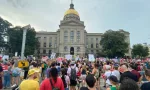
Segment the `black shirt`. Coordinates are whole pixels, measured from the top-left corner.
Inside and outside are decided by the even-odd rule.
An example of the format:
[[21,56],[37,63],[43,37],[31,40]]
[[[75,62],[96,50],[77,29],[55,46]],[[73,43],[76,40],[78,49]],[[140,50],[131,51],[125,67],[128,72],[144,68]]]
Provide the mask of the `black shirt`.
[[141,87],[141,90],[150,90],[150,82],[146,82],[148,83],[144,83]]
[[121,76],[120,81],[120,84],[125,78],[129,78],[135,81],[136,82],[138,82],[138,80],[137,76],[133,74],[129,71],[124,72]]

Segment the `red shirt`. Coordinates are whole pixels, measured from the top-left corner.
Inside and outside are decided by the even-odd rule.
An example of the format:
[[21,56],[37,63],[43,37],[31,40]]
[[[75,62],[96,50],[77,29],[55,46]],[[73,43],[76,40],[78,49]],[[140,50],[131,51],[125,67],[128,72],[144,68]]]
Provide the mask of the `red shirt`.
[[133,70],[130,72],[137,76],[138,79],[138,81],[141,76],[139,72],[135,70]]
[[[40,90],[52,90],[52,86],[51,85],[49,77],[48,79],[46,79],[42,82],[40,86]],[[64,85],[62,80],[59,76],[57,79],[57,82],[55,84],[53,79],[52,78],[52,82],[55,88],[56,87],[60,89],[58,90],[64,90]]]

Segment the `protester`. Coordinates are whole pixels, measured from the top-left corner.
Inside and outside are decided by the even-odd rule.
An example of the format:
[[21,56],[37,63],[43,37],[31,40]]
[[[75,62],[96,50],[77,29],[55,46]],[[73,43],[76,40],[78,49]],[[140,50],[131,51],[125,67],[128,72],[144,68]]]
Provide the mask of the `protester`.
[[58,78],[58,72],[56,68],[51,68],[50,73],[50,78],[48,78],[42,81],[40,88],[40,90],[64,90],[64,85],[62,80],[59,76]]
[[87,75],[86,79],[87,87],[81,87],[80,90],[96,90],[96,77],[95,79],[94,75],[90,74],[88,75]]
[[77,79],[76,74],[77,76],[78,68],[76,66],[74,61],[73,61],[69,64],[71,65],[68,69],[67,74],[69,75],[70,79],[70,90],[76,90],[75,87],[77,84]]
[[123,71],[122,75],[121,73],[120,83],[126,78],[128,77],[129,78],[135,81],[136,82],[138,82],[138,80],[137,76],[131,73],[128,69],[128,65],[125,63],[121,65],[121,68]]
[[65,90],[69,90],[70,80],[69,75],[68,77],[67,72],[64,68],[62,71],[62,77],[61,78],[63,82]]
[[136,64],[132,63],[130,65],[131,69],[131,73],[137,76],[139,82],[140,80],[141,82],[140,78],[141,80],[141,76],[140,73],[135,69],[137,69]]
[[119,90],[119,82],[116,76],[111,75],[109,78],[111,84],[112,85],[105,90]]
[[150,68],[149,70],[148,68],[145,72],[145,74],[146,78],[149,82],[145,83],[141,86],[141,90],[150,90]]
[[114,75],[112,71],[110,70],[111,68],[112,67],[108,65],[107,64],[105,68],[106,70],[104,74],[104,78],[106,82],[106,87],[112,86],[111,85],[109,78],[111,75]]
[[34,80],[37,78],[37,73],[39,72],[34,69],[30,69],[28,73],[28,79],[23,81],[22,81],[19,87],[20,90],[39,90],[40,89],[39,84],[37,81]]
[[3,87],[2,78],[3,74],[3,70],[1,62],[0,64],[0,89],[4,88]]
[[19,82],[21,70],[20,67],[19,69],[17,64],[14,64],[12,68],[12,80],[13,86],[12,87],[16,85],[19,85]]
[[10,76],[10,72],[8,70],[9,66],[8,68],[8,62],[4,62],[3,68],[4,76],[4,85],[3,83],[4,87],[3,85],[4,89],[9,88],[11,83]]
[[118,65],[114,65],[114,70],[111,72],[118,78],[116,79],[120,80],[120,72],[118,70]]
[[136,82],[133,80],[129,78],[125,78],[121,83],[119,90],[139,90],[139,88]]

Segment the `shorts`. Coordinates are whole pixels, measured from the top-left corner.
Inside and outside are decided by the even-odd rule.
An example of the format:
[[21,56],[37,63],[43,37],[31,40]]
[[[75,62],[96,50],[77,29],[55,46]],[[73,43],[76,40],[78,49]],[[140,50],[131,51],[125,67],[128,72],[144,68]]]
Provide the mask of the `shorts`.
[[70,80],[70,86],[76,86],[77,85],[77,81],[75,80]]

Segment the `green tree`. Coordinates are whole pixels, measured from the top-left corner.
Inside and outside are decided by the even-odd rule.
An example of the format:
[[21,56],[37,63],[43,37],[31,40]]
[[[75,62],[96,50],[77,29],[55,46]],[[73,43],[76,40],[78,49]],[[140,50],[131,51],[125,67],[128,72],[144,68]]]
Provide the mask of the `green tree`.
[[4,40],[4,39],[7,35],[7,31],[10,26],[12,26],[12,24],[0,17],[0,47],[4,47],[7,46],[5,41]]
[[[23,35],[23,28],[19,26],[15,26],[17,27],[11,28],[8,30],[9,39],[10,51],[14,56],[15,52],[18,52],[19,55],[21,55],[22,39]],[[25,51],[24,55],[25,53],[25,56],[29,55],[33,55],[36,48],[38,48],[37,43],[38,45],[38,41],[36,37],[36,32],[34,28],[29,28],[27,31],[26,38]]]
[[134,46],[133,44],[132,55],[134,57],[141,57],[139,58],[145,57],[149,55],[149,48],[146,46],[141,45],[143,44],[135,44]]
[[125,53],[129,52],[128,51],[128,44],[125,40],[126,37],[125,34],[119,31],[107,30],[109,31],[107,31],[102,35],[102,39],[101,39],[100,43],[102,47],[102,51],[104,52],[106,56],[110,58],[119,57],[124,57]]

